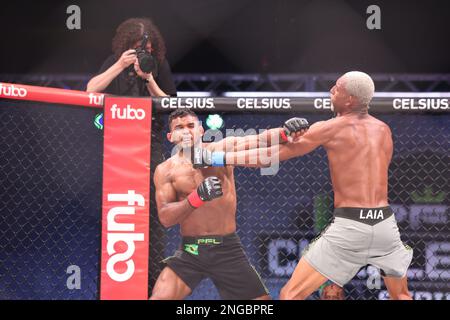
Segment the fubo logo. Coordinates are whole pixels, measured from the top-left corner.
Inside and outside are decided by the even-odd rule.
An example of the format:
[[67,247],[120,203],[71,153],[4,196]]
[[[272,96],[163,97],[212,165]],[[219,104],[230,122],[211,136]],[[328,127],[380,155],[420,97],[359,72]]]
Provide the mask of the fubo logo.
[[[128,194],[107,194],[108,202],[126,202],[128,206],[119,206],[113,207],[108,211],[107,218],[107,252],[109,256],[106,266],[107,274],[114,280],[118,282],[123,282],[128,280],[133,276],[135,269],[135,265],[133,259],[133,255],[135,251],[135,241],[144,241],[144,233],[135,233],[135,224],[131,223],[117,222],[118,218],[122,216],[122,221],[124,215],[135,215],[135,205],[142,207],[146,204],[143,195],[136,194],[134,190],[128,190]],[[119,266],[121,270],[117,270]]]
[[24,88],[17,87],[13,85],[5,85],[0,83],[0,96],[19,97],[25,97],[27,94],[27,90]]
[[132,108],[128,103],[125,108],[121,108],[116,104],[112,104],[111,109],[112,119],[133,120],[140,120],[144,119],[146,114],[144,110],[139,108]]

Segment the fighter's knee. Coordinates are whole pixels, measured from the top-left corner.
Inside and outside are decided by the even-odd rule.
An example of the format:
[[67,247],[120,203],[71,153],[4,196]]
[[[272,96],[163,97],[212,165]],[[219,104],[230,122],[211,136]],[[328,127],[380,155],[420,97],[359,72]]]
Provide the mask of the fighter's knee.
[[280,292],[279,299],[282,300],[290,300],[289,298],[290,294],[289,293],[289,289],[288,289],[285,287],[283,287]]
[[408,292],[400,292],[402,293],[394,294],[391,297],[392,300],[412,300],[411,294]]
[[169,296],[162,293],[156,290],[155,289],[152,293],[152,294],[149,299],[150,300],[170,300],[170,297],[167,297]]
[[279,299],[282,300],[302,300],[306,299],[307,296],[305,290],[302,290],[302,288],[296,289],[298,290],[293,290],[293,289],[286,285],[281,289]]
[[152,294],[149,299],[152,300],[171,300],[176,299],[176,295],[170,292],[172,290],[165,290],[161,288],[164,286],[160,286],[158,285],[152,290]]
[[152,294],[149,299],[152,300],[172,300],[176,298],[172,295],[168,294],[168,292],[161,291],[155,290],[157,291],[152,292]]

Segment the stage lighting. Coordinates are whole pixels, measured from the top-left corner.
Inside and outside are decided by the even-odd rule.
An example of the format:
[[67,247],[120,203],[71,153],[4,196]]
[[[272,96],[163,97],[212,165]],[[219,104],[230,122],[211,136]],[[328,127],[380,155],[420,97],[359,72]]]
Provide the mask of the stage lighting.
[[208,128],[213,130],[217,130],[222,128],[224,124],[224,120],[223,119],[220,115],[216,114],[210,114],[206,119],[206,124]]

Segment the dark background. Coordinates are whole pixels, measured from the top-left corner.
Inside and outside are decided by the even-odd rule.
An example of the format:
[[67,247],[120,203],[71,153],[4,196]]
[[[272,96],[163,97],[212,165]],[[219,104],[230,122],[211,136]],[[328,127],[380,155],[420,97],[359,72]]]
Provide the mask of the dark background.
[[[2,31],[0,73],[95,73],[111,51],[111,39],[118,24],[129,17],[148,16],[158,25],[165,39],[168,50],[168,58],[174,72],[207,73],[216,72],[250,73],[254,72],[293,73],[341,72],[359,68],[367,72],[405,73],[450,73],[450,50],[450,5],[448,1],[418,1],[314,0],[280,1],[220,0],[175,0],[115,1],[19,1],[2,3],[0,25]],[[381,30],[367,30],[366,25],[366,7],[374,3],[381,7]],[[81,30],[67,30],[66,25],[66,9],[71,3],[81,7]]]

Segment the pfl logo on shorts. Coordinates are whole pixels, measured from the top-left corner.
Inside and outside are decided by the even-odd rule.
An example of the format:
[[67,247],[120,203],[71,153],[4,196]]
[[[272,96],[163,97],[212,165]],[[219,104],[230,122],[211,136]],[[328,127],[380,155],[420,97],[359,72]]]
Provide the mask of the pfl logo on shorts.
[[27,94],[27,90],[24,88],[16,87],[13,85],[6,85],[6,86],[0,83],[0,96],[15,97],[25,97]]
[[135,223],[130,223],[118,222],[118,220],[124,220],[123,215],[130,216],[135,215],[135,205],[142,207],[146,204],[143,195],[136,194],[134,190],[128,190],[128,194],[107,194],[108,202],[126,202],[128,206],[121,206],[113,207],[108,211],[107,218],[107,253],[109,257],[106,264],[106,270],[108,275],[114,280],[118,282],[123,282],[128,280],[133,276],[135,269],[135,264],[132,258],[135,251],[135,241],[144,241],[144,233],[135,233]]
[[144,119],[146,115],[144,110],[139,108],[132,108],[128,103],[126,107],[127,108],[120,108],[117,104],[113,104],[111,108],[112,119],[131,120],[140,120]]

